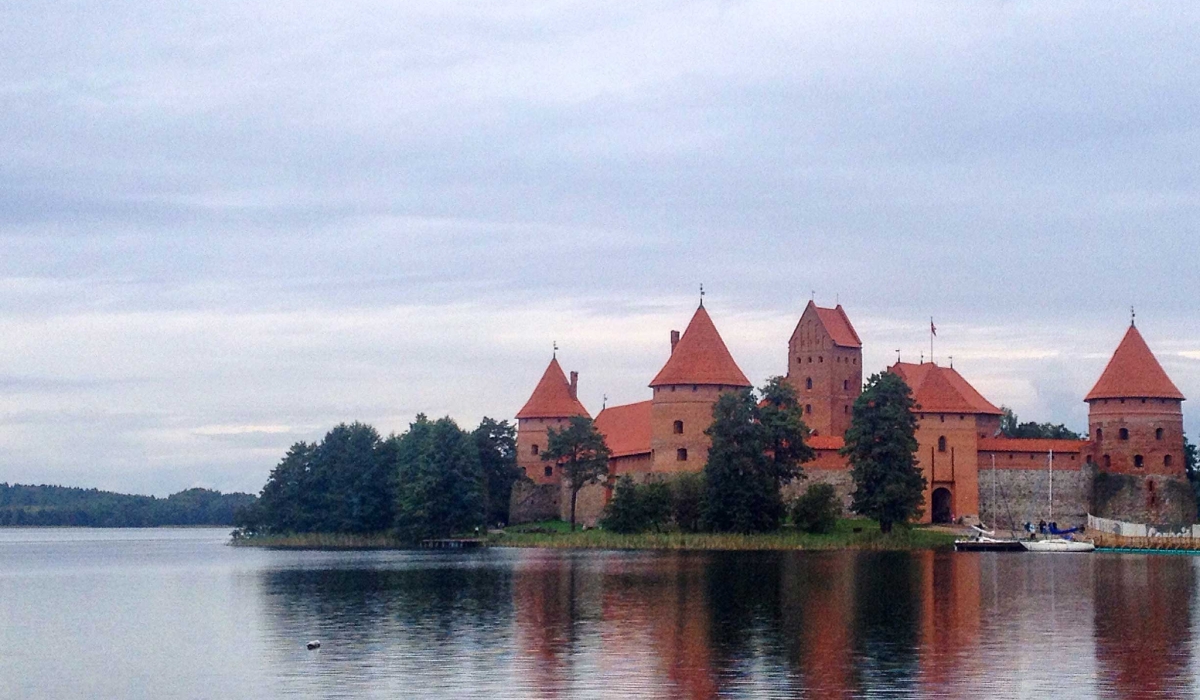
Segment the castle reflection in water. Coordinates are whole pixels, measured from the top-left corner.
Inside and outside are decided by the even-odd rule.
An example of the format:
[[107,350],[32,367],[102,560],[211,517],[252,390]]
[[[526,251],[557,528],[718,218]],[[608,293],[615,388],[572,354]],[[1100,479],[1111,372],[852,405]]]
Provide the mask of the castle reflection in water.
[[644,695],[648,687],[667,695],[701,699],[753,691],[814,697],[854,697],[879,692],[948,697],[1057,694],[1069,697],[1192,697],[1191,633],[1196,575],[1190,557],[1108,555],[1057,558],[1051,567],[1039,556],[832,552],[794,555],[676,553],[652,555],[615,555],[600,561],[584,556],[532,557],[513,577],[516,641],[531,688],[538,697],[567,697],[580,675],[597,672],[609,678],[612,694]]
[[[947,552],[617,552],[495,549],[469,553],[370,553],[263,572],[256,586],[271,648],[290,650],[297,638],[325,639],[318,667],[285,675],[287,687],[302,693],[384,696],[527,698],[608,697],[1047,697],[1193,697],[1195,686],[1195,557],[1098,553],[1094,555],[970,554]],[[304,670],[287,650],[271,664]]]

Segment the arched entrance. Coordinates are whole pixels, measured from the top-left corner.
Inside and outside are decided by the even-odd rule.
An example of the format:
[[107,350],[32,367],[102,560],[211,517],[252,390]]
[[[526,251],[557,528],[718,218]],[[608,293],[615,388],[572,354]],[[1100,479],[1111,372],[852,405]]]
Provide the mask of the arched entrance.
[[943,487],[935,488],[932,494],[932,510],[931,517],[933,523],[947,523],[951,522],[952,516],[952,495],[949,489]]

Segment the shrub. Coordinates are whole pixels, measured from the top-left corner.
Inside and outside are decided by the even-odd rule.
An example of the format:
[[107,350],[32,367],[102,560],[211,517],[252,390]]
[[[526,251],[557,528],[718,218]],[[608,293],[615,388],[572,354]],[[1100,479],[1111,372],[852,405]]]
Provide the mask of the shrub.
[[657,481],[639,485],[626,475],[619,479],[614,489],[614,495],[607,507],[601,525],[606,529],[617,533],[628,534],[643,532],[650,529],[659,530],[669,524],[673,513],[673,502],[672,491],[668,485]]
[[840,508],[833,485],[819,483],[810,485],[803,495],[794,500],[791,507],[792,520],[796,527],[805,532],[816,534],[825,534],[833,531],[840,513]]

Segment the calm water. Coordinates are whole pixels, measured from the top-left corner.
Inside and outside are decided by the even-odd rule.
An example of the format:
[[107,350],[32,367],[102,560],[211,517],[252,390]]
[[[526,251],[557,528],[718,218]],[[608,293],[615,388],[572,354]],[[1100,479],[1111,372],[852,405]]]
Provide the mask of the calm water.
[[[0,530],[0,696],[17,698],[530,697],[1194,697],[1197,687],[1196,558],[1180,556],[909,553],[568,553],[497,549],[467,553],[351,553],[277,552],[229,548],[224,530]],[[310,638],[324,642],[314,653],[303,646]]]

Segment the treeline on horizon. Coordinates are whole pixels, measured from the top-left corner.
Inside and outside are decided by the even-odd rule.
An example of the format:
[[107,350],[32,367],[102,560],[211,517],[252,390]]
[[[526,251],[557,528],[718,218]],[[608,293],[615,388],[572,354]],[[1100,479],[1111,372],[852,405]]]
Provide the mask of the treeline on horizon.
[[257,499],[254,495],[242,493],[226,493],[202,488],[192,488],[162,498],[151,496],[123,494],[95,489],[46,485],[28,485],[0,483],[0,526],[150,527],[171,526],[232,526],[237,511],[254,503]]
[[522,473],[516,464],[516,429],[511,423],[485,417],[473,431],[462,430],[451,417],[431,420],[421,413],[405,433],[384,438],[371,426],[360,422],[336,425],[320,442],[294,444],[270,474],[257,502],[237,512],[237,537],[300,533],[376,533],[388,531],[409,542],[508,522],[511,489]]

